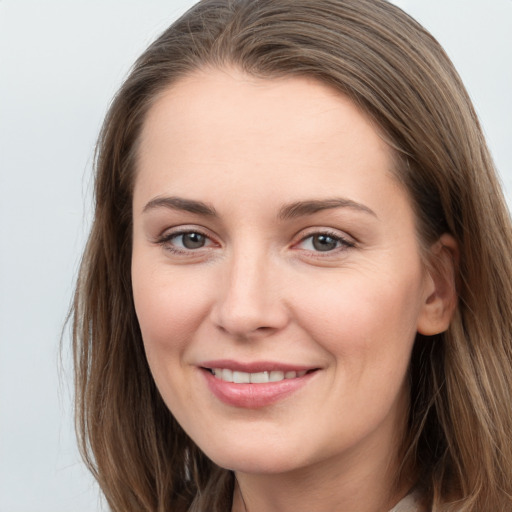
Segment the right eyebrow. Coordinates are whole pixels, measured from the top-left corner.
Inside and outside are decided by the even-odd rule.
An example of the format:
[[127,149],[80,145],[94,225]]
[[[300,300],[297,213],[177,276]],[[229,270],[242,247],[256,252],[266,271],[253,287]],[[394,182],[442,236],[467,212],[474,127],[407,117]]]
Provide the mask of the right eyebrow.
[[217,213],[214,207],[202,202],[173,196],[169,197],[165,196],[166,197],[157,197],[151,200],[144,206],[143,213],[144,213],[157,208],[165,208],[175,210],[180,210],[199,215],[211,217],[216,217]]
[[312,215],[320,211],[325,210],[339,208],[349,208],[377,217],[375,212],[365,205],[346,198],[331,198],[333,199],[312,200],[300,201],[285,205],[281,209],[278,216],[281,219],[289,219],[303,216]]

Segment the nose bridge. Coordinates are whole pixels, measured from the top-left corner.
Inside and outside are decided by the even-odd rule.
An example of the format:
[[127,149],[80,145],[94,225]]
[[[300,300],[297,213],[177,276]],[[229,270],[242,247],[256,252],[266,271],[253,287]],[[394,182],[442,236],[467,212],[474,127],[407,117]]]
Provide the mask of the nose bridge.
[[240,247],[234,247],[226,263],[226,270],[223,281],[220,286],[217,303],[215,308],[216,312],[214,320],[221,329],[234,335],[243,337],[259,333],[276,331],[283,327],[288,319],[280,291],[279,274],[275,260],[269,253],[268,249],[254,244],[247,244]]

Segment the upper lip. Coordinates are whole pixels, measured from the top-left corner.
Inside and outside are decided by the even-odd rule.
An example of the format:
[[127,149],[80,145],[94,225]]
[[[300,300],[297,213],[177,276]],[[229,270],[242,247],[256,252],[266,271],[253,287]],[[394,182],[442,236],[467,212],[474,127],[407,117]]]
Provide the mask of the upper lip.
[[220,368],[249,373],[255,373],[267,371],[281,371],[285,372],[290,371],[305,371],[317,369],[319,367],[308,365],[292,364],[273,361],[264,361],[244,362],[224,359],[222,360],[202,361],[198,366],[203,368],[210,369]]

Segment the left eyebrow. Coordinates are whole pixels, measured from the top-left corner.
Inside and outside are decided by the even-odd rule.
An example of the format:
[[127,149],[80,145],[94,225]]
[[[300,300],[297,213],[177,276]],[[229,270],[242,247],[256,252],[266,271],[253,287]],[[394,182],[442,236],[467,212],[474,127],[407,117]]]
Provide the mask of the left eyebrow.
[[217,214],[213,206],[207,204],[199,201],[177,197],[157,197],[148,202],[143,209],[143,213],[158,208],[165,208],[175,210],[184,211],[195,214],[204,216],[215,217]]
[[349,208],[377,217],[376,213],[368,207],[362,204],[346,198],[332,198],[334,199],[316,200],[310,200],[294,202],[284,206],[279,210],[278,218],[282,220],[286,220],[314,214],[320,211],[337,208]]

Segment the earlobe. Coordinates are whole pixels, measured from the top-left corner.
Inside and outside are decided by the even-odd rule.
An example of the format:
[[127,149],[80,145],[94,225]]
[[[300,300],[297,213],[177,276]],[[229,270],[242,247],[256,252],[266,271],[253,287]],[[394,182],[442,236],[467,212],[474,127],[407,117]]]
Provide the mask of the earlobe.
[[429,259],[429,267],[425,290],[425,299],[418,320],[417,331],[421,334],[428,336],[438,334],[447,330],[457,305],[457,293],[456,278],[458,263],[458,247],[454,238],[448,234],[443,234],[431,248]]

